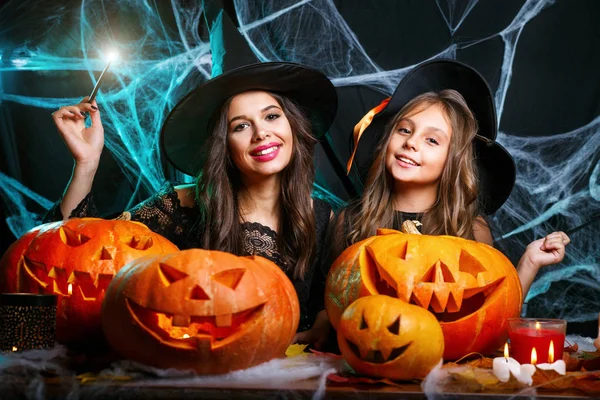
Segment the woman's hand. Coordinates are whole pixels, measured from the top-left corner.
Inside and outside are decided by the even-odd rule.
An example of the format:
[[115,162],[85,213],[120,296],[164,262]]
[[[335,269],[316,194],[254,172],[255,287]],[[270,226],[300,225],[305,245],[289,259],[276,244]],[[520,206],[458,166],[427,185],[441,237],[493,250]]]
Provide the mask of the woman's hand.
[[[91,190],[94,178],[99,165],[101,152],[104,146],[104,132],[98,108],[96,102],[88,103],[86,97],[78,105],[62,107],[52,114],[55,125],[75,160],[75,166],[70,180],[61,202],[60,207],[64,220],[68,218],[72,212]],[[89,112],[92,124],[87,128],[85,124],[85,112]]]
[[[60,134],[74,158],[77,166],[82,167],[87,166],[91,169],[97,168],[104,145],[104,132],[98,108],[96,102],[88,103],[86,96],[79,104],[71,106],[65,106],[60,108],[52,114],[54,122]],[[88,127],[85,126],[85,112],[89,112],[92,124]]]
[[315,350],[321,350],[326,343],[332,328],[325,310],[321,310],[316,316],[314,324],[309,330],[297,333],[291,343],[310,344]]

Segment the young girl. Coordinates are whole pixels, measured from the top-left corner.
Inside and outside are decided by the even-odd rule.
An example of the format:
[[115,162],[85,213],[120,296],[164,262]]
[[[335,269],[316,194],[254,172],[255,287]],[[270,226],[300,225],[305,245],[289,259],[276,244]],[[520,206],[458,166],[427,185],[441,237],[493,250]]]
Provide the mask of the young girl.
[[[222,74],[201,85],[174,107],[163,126],[160,141],[163,152],[174,167],[190,175],[198,176],[196,184],[175,186],[169,183],[158,193],[118,218],[143,222],[152,230],[168,238],[181,249],[195,247],[225,251],[240,255],[260,255],[276,263],[291,279],[297,291],[301,308],[300,330],[307,330],[323,304],[309,307],[309,297],[316,266],[319,262],[331,211],[327,203],[311,198],[314,175],[313,150],[319,136],[323,135],[334,118],[337,106],[336,92],[330,81],[318,71],[292,63],[263,63],[244,66]],[[103,128],[97,103],[84,101],[76,105],[62,107],[53,114],[54,123],[75,159],[74,172],[63,197],[47,216],[47,220],[59,220],[63,218],[97,216],[90,192],[104,143]],[[303,337],[319,339],[320,333],[312,330]],[[92,125],[85,127],[85,112],[90,113]]]
[[[493,239],[485,217],[498,209],[508,197],[515,181],[515,168],[513,159],[504,148],[495,142],[497,121],[492,94],[483,77],[472,68],[452,60],[435,60],[416,67],[401,82],[392,97],[364,118],[355,129],[355,153],[349,163],[349,171],[354,160],[358,179],[364,181],[364,190],[360,199],[341,211],[334,227],[334,239],[334,257],[348,246],[375,234],[378,227],[390,227],[399,230],[404,220],[417,220],[422,223],[421,230],[424,234],[457,236],[493,245]],[[517,267],[525,297],[540,267],[560,262],[563,258],[569,238],[562,232],[555,232],[528,245]]]

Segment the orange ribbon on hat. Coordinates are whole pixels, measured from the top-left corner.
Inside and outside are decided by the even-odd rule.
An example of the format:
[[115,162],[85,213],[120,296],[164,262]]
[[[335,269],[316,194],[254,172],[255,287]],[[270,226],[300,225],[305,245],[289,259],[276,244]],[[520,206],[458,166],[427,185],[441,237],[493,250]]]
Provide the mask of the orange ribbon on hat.
[[353,131],[354,147],[352,154],[347,164],[347,174],[349,174],[351,169],[352,164],[357,150],[358,143],[363,133],[371,123],[374,117],[379,113],[386,107],[390,100],[390,98],[385,98],[379,105],[372,109],[366,114],[362,118],[355,126]]

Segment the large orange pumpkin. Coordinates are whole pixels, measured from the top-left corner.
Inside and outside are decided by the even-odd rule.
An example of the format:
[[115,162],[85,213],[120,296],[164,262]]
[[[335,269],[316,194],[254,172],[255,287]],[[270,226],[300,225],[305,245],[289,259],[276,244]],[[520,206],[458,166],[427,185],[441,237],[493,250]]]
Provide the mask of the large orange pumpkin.
[[516,270],[510,261],[499,251],[488,245],[456,237],[406,234],[391,230],[380,230],[377,235],[350,246],[333,263],[327,279],[325,305],[332,324],[337,328],[341,314],[348,305],[359,297],[375,294],[385,294],[422,307],[432,312],[439,319],[445,338],[444,359],[455,360],[471,352],[490,354],[506,341],[508,328],[506,319],[519,316],[522,300],[522,290]]
[[399,380],[422,379],[441,361],[444,348],[444,339],[441,327],[436,318],[429,312],[422,308],[385,295],[373,295],[360,298],[347,307],[341,317],[337,332],[339,346],[343,356],[353,369],[360,373],[371,376]]
[[60,343],[71,344],[88,341],[94,334],[101,334],[100,312],[105,290],[115,273],[129,261],[148,254],[163,254],[178,251],[177,247],[165,238],[153,232],[144,225],[138,222],[114,220],[105,220],[97,218],[72,219],[43,225],[25,234],[10,247],[0,261],[0,291],[11,293],[41,293],[58,295],[56,338]]
[[102,318],[105,335],[112,347],[123,357],[161,368],[193,369],[202,374],[217,374],[245,368],[282,356],[296,333],[300,315],[298,298],[291,282],[277,265],[261,257],[239,257],[225,252],[191,249],[167,255],[146,257],[134,261],[120,271],[108,287],[103,307]]

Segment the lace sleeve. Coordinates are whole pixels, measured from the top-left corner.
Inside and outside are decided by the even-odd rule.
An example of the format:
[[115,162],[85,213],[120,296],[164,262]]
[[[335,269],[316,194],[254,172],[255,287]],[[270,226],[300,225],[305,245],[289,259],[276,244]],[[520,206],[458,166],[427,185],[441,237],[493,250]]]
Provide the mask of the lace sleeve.
[[[99,217],[100,217],[100,213],[98,211],[93,198],[93,196],[90,192],[77,206],[70,214],[69,218]],[[44,223],[60,221],[64,219],[60,206],[62,202],[62,196],[61,199],[55,203],[53,205],[47,212],[44,217],[42,221]]]
[[194,232],[198,232],[198,220],[199,214],[197,208],[189,208],[181,206],[177,193],[173,185],[169,181],[156,194],[129,210],[124,212],[115,219],[136,221],[144,224],[153,231],[165,237],[177,245],[180,249],[184,249],[199,246],[199,238]]
[[[114,219],[136,221],[144,224],[153,231],[165,237],[182,249],[199,247],[200,239],[197,233],[199,229],[198,219],[199,215],[197,208],[189,208],[181,206],[177,193],[172,183],[167,182],[156,194],[129,210],[122,213]],[[70,218],[101,217],[95,204],[92,193],[85,197],[71,213]],[[61,199],[46,213],[43,222],[61,221],[63,217],[60,207]]]

